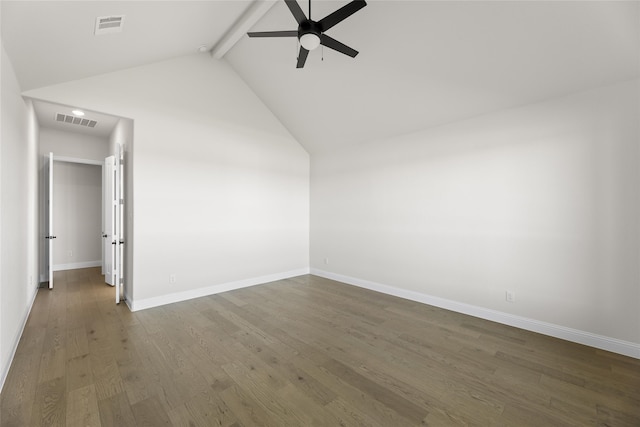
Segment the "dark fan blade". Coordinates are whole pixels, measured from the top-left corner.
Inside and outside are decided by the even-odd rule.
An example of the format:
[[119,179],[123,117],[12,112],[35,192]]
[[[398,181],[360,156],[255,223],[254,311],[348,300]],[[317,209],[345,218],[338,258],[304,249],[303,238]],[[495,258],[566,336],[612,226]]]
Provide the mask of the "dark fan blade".
[[354,58],[359,52],[330,37],[325,34],[321,34],[321,44],[327,47],[349,56]]
[[303,68],[307,58],[309,51],[301,46],[299,51],[298,60],[296,68]]
[[294,30],[290,31],[279,31],[257,32],[249,32],[246,34],[250,37],[296,37],[298,36],[298,32],[297,30]]
[[288,6],[291,12],[296,20],[298,24],[300,24],[307,19],[304,13],[300,7],[296,0],[285,0],[286,5]]
[[350,16],[362,8],[366,6],[366,1],[362,0],[353,0],[353,1],[327,16],[318,22],[322,32],[326,31],[337,24]]

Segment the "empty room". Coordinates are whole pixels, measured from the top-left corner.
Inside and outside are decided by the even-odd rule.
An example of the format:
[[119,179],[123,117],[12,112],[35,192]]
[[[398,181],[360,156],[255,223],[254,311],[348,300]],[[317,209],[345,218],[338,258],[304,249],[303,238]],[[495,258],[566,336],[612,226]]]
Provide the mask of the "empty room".
[[0,426],[47,426],[636,426],[640,425],[640,1],[215,0],[185,1],[0,1]]

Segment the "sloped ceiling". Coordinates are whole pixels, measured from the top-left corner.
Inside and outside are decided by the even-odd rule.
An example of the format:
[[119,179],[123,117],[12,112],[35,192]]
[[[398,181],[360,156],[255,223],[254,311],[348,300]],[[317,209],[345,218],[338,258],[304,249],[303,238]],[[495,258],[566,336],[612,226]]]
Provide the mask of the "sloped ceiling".
[[[324,48],[324,62],[321,49],[311,52],[304,69],[295,69],[296,39],[242,39],[226,57],[229,62],[294,135],[312,152],[335,149],[343,144],[358,143],[416,131],[421,129],[636,77],[640,74],[640,14],[637,2],[547,1],[375,1],[330,30],[331,36],[360,51],[355,60]],[[254,26],[253,31],[295,29],[295,22],[284,4],[279,2]],[[345,3],[333,2],[314,3],[313,14],[321,18]]]
[[[361,143],[430,127],[640,76],[640,2],[631,1],[468,1],[371,1],[365,8],[328,31],[331,36],[360,51],[355,60],[326,48],[311,52],[304,69],[296,69],[297,39],[250,39],[244,36],[224,57],[305,148],[312,153],[336,149],[345,144]],[[16,70],[23,91],[197,52],[198,45],[213,46],[230,30],[252,1],[2,1],[2,41]],[[278,2],[251,29],[255,31],[296,29],[295,21],[283,2]],[[97,37],[92,34],[96,16],[126,14],[124,32]],[[313,1],[314,20],[322,17],[344,5],[348,1]],[[305,13],[308,2],[300,1]]]

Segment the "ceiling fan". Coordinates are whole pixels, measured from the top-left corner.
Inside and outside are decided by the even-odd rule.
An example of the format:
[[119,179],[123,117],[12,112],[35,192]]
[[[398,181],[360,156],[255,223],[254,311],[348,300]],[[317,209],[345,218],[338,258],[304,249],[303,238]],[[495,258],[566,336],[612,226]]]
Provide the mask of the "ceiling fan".
[[285,31],[249,32],[247,33],[249,37],[298,37],[300,44],[300,48],[296,68],[303,68],[310,50],[317,48],[320,44],[354,58],[359,52],[332,38],[325,34],[326,31],[350,16],[365,6],[367,1],[361,0],[354,0],[319,21],[315,21],[311,19],[311,0],[309,0],[309,18],[306,17],[296,0],[284,0],[299,25],[297,30]]

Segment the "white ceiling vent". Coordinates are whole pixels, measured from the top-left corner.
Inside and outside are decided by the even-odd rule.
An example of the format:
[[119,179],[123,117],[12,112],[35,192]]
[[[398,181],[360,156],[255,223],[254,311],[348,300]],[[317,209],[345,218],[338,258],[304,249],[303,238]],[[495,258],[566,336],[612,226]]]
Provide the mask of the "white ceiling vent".
[[95,29],[94,34],[99,35],[122,32],[125,15],[113,15],[111,16],[96,17]]
[[61,122],[93,128],[97,125],[97,121],[70,115],[66,115],[61,113],[57,113],[55,117],[56,122]]

